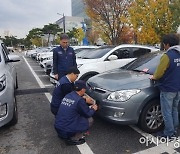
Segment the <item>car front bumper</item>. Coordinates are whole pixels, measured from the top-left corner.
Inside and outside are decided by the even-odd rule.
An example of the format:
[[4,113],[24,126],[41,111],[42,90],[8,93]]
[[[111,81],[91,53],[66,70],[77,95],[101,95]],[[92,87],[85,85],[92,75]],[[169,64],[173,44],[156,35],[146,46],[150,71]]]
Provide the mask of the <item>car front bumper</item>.
[[13,88],[5,88],[4,90],[0,92],[0,127],[1,127],[8,123],[12,120],[13,116],[14,108],[14,99],[15,101],[14,94],[14,90],[11,89]]
[[109,94],[105,93],[104,94],[93,91],[91,91],[87,90],[87,94],[93,98],[94,99],[95,99],[98,106],[98,109],[97,114],[101,117],[111,122],[121,124],[137,124],[139,119],[140,112],[139,112],[141,104],[141,99],[140,101],[137,96],[137,99],[136,96],[131,96],[135,98],[131,99],[130,99],[125,102],[120,102],[110,101],[106,99]]

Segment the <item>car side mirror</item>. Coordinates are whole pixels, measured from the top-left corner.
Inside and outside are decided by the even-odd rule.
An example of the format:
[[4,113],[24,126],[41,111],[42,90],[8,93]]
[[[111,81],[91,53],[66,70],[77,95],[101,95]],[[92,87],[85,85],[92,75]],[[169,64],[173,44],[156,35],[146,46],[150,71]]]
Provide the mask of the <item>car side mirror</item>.
[[15,55],[11,54],[13,55],[8,55],[9,60],[6,62],[16,62],[20,61],[20,57],[17,55]]
[[119,58],[115,55],[110,55],[108,58],[109,61],[116,60]]

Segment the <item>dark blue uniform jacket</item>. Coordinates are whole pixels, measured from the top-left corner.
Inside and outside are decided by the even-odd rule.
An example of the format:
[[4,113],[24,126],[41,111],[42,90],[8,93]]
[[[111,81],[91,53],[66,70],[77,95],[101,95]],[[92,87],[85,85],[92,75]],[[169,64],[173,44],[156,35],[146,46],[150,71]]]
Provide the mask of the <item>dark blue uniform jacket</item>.
[[166,53],[170,60],[170,64],[168,68],[163,76],[159,81],[160,83],[159,87],[161,91],[168,92],[176,92],[180,91],[180,50],[179,50],[175,48],[176,49],[171,49]]
[[88,118],[92,116],[94,113],[95,112],[94,109],[89,108],[89,107],[85,101],[85,99],[80,96],[74,91],[72,91],[72,92],[66,95],[63,99],[61,104],[59,108],[58,114],[56,115],[55,124],[55,128],[62,130],[63,133],[70,132],[68,133],[73,133],[82,132],[88,130],[89,126]]
[[55,107],[59,108],[59,106],[61,102],[65,95],[73,91],[74,84],[70,82],[66,76],[63,76],[57,83],[54,89],[52,96],[51,104],[54,108]]
[[73,48],[69,47],[68,47],[66,51],[60,46],[54,49],[53,50],[53,73],[56,74],[60,74],[60,77],[62,73],[64,75],[62,75],[63,77],[66,73],[66,72],[70,67],[77,66],[75,53],[74,52]]

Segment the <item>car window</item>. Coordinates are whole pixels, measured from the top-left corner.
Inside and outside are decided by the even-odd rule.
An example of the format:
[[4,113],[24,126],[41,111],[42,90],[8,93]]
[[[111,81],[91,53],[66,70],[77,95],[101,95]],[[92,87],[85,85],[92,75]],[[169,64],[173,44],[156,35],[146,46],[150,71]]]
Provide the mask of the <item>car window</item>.
[[136,71],[140,71],[144,72],[145,69],[146,71],[146,73],[153,74],[156,69],[156,68],[160,61],[160,59],[162,55],[162,53],[158,54],[160,53],[153,53],[151,54],[147,54],[138,58],[135,60],[120,68],[123,69],[132,70]]
[[111,55],[115,55],[119,58],[117,59],[123,59],[132,57],[131,56],[131,49],[129,48],[125,48],[127,47],[119,49],[118,49],[114,51]]
[[83,56],[87,54],[88,51],[89,53],[89,50],[83,50],[81,51],[77,53],[76,52],[76,57],[79,58],[85,57]]
[[8,56],[9,53],[7,48],[4,43],[1,44],[2,48],[2,52],[5,60],[6,61],[9,59]]
[[92,52],[90,52],[86,55],[83,56],[83,58],[88,59],[95,59],[100,58],[104,56],[106,54],[112,49],[115,47],[103,47],[105,48],[100,48],[92,50],[90,51]]
[[133,53],[132,57],[139,57],[146,54],[151,52],[151,50],[149,49],[141,48],[137,47],[133,47],[132,50],[133,50],[132,54]]
[[78,53],[84,50],[89,50],[87,51],[95,49],[93,48],[77,48],[79,49],[75,49],[74,52],[77,53]]

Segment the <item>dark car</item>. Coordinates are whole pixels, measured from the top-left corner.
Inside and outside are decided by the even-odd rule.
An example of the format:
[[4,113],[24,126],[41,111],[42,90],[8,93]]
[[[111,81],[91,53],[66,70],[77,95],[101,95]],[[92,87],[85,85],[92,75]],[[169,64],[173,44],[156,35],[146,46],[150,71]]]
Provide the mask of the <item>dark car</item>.
[[89,87],[87,91],[88,95],[95,99],[99,107],[98,114],[102,117],[112,122],[123,124],[139,124],[141,128],[145,131],[150,133],[158,131],[163,128],[163,119],[161,113],[159,98],[159,93],[158,84],[153,81],[149,79],[154,72],[159,62],[163,52],[153,52],[155,53],[150,53],[143,56],[131,62],[123,67],[97,75],[89,79],[87,83]]

